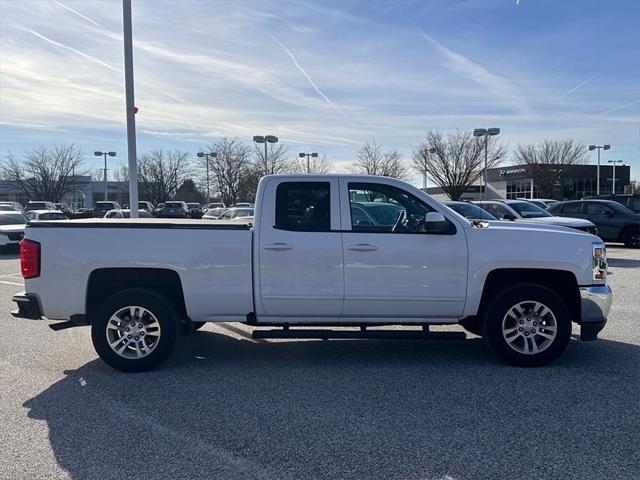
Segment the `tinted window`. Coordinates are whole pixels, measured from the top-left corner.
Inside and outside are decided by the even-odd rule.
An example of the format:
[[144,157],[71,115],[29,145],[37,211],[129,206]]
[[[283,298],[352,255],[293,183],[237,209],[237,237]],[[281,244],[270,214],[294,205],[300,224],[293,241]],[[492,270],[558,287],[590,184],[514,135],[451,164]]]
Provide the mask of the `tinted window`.
[[409,193],[399,188],[383,184],[369,183],[348,183],[351,215],[352,230],[366,232],[383,232],[406,233],[424,232],[424,222],[426,214],[435,210]]
[[506,215],[511,213],[507,208],[501,205],[497,204],[482,204],[479,206],[497,218],[502,218]]
[[521,216],[526,219],[529,218],[535,218],[548,217],[553,216],[543,209],[538,206],[528,202],[513,202],[508,204],[512,208]]
[[276,193],[276,223],[275,228],[286,230],[323,232],[330,231],[330,182],[286,182],[278,185]]
[[56,212],[52,213],[44,213],[40,214],[39,219],[42,220],[63,220],[68,218],[64,215],[60,213],[54,213]]
[[582,212],[582,204],[580,203],[569,203],[571,204],[567,204],[562,207],[562,213],[565,214],[578,214]]
[[453,203],[451,204],[447,203],[446,205],[461,215],[468,219],[496,220],[496,217],[495,217],[486,211],[476,205],[468,203]]
[[603,204],[591,202],[587,202],[586,205],[586,211],[587,215],[606,215],[613,214],[613,210],[607,206]]

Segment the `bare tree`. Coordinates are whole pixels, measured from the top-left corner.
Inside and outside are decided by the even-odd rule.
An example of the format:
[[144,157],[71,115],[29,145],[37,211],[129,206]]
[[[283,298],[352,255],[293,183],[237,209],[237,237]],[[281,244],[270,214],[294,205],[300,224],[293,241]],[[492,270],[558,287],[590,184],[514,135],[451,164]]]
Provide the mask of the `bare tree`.
[[348,169],[351,173],[370,175],[378,175],[402,179],[406,179],[408,175],[408,167],[402,159],[400,153],[396,150],[384,152],[382,145],[378,144],[374,141],[368,142],[357,150],[357,159]]
[[[457,131],[444,135],[440,132],[430,131],[419,145],[414,148],[412,167],[420,173],[426,172],[433,180],[452,200],[458,200],[462,194],[480,178],[484,169],[485,149],[484,138],[474,137],[471,132]],[[499,164],[506,152],[505,147],[501,145],[499,141],[490,137],[487,152],[487,167],[491,168]]]
[[3,166],[3,176],[7,179],[16,181],[18,185],[30,199],[59,202],[65,194],[70,193],[75,187],[75,175],[80,175],[84,173],[82,166],[82,153],[72,144],[64,144],[50,148],[40,147],[24,154],[23,159],[19,162],[12,154],[8,157],[6,162]]
[[290,169],[291,173],[301,173],[324,174],[329,173],[332,168],[332,164],[327,159],[325,153],[320,157],[311,157],[308,159],[305,157],[296,157],[290,164]]
[[144,155],[138,164],[139,187],[141,195],[148,199],[155,204],[174,197],[178,188],[188,176],[191,171],[191,166],[189,162],[190,153],[181,151],[165,151],[160,149],[152,151]]
[[546,139],[537,144],[519,145],[514,155],[514,161],[525,165],[541,198],[552,197],[554,186],[563,176],[571,172],[575,166],[585,163],[587,150],[586,146],[571,139],[567,140],[550,140]]
[[249,147],[243,142],[237,138],[223,138],[209,146],[208,151],[217,152],[217,157],[210,159],[210,164],[211,172],[217,188],[221,193],[223,201],[227,204],[233,204],[238,200],[241,183],[245,175],[252,170],[252,166]]
[[256,143],[254,145],[253,160],[254,168],[262,172],[263,175],[268,174],[275,174],[288,173],[290,170],[290,165],[288,147],[284,144],[280,143],[274,144],[268,143],[267,157],[267,161],[265,164],[265,156],[264,145]]

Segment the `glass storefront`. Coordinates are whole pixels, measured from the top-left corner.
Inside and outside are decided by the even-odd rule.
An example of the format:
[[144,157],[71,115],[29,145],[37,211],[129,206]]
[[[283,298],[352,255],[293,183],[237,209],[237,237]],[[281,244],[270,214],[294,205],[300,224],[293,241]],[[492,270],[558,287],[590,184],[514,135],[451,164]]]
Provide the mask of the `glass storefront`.
[[[516,180],[508,180],[506,183],[506,199],[531,198],[531,179],[518,179]],[[538,198],[538,191],[534,184],[533,198]]]

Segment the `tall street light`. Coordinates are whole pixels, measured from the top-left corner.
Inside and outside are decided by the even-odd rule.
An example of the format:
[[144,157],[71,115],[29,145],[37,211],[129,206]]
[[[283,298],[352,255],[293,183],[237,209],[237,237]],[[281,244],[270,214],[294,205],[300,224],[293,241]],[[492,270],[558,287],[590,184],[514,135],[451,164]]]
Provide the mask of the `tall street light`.
[[589,150],[592,151],[597,149],[598,153],[597,158],[597,176],[596,195],[600,195],[600,152],[602,149],[605,150],[609,150],[611,147],[611,145],[607,144],[603,145],[589,145]]
[[206,173],[206,183],[207,201],[208,204],[210,200],[210,185],[209,168],[209,164],[210,158],[217,158],[217,152],[212,152],[206,153],[202,152],[198,152],[196,157],[205,157]]
[[311,173],[310,170],[310,159],[311,157],[316,158],[318,157],[318,153],[315,152],[311,153],[300,152],[298,157],[302,158],[306,157],[307,161],[307,172],[305,173]]
[[622,164],[624,160],[608,160],[608,164],[609,163],[613,164],[612,181],[612,194],[616,195],[615,194],[615,181],[616,179],[615,174],[615,170],[616,164]]
[[108,194],[107,196],[108,191],[107,186],[107,156],[115,157],[116,156],[116,152],[112,151],[95,151],[94,154],[96,156],[104,156],[104,201],[108,200]]
[[484,193],[483,191],[484,200],[487,200],[488,196],[487,187],[487,179],[488,157],[488,136],[496,136],[500,134],[500,128],[492,128],[486,129],[482,128],[478,128],[474,130],[473,135],[476,137],[484,137],[485,141],[485,157],[483,177],[484,177]]
[[124,58],[125,100],[127,139],[128,171],[129,179],[129,194],[130,218],[138,218],[138,176],[135,121],[135,115],[138,109],[134,104],[134,82],[133,59],[132,32],[131,0],[122,0],[123,14],[123,36]]
[[253,141],[257,143],[264,143],[264,152],[265,150],[264,159],[265,175],[269,174],[268,162],[267,158],[268,154],[267,147],[267,143],[275,144],[279,141],[278,137],[271,135],[267,135],[265,136],[253,136]]

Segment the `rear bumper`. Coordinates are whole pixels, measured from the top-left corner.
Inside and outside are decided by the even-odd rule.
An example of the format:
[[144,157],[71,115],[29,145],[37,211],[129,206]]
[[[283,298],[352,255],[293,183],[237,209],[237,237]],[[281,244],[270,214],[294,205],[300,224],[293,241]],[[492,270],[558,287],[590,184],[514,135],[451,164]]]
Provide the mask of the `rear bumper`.
[[579,287],[581,302],[581,340],[587,341],[596,340],[599,332],[603,329],[606,324],[613,300],[613,295],[609,285],[598,285],[600,286]]
[[28,294],[24,292],[21,292],[12,296],[12,300],[17,303],[18,309],[11,311],[11,315],[17,318],[22,318],[34,320],[38,320],[42,318],[42,313],[38,299],[33,295]]

